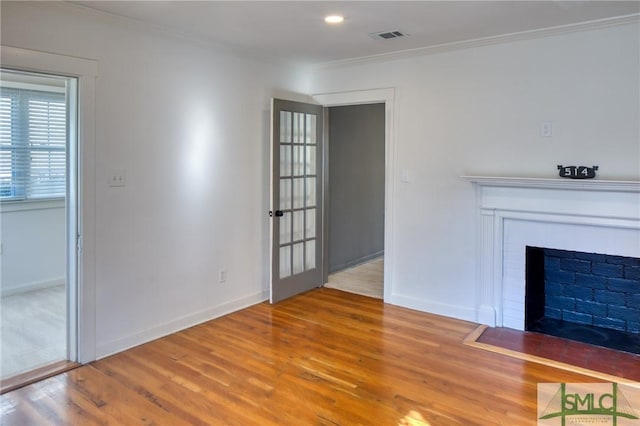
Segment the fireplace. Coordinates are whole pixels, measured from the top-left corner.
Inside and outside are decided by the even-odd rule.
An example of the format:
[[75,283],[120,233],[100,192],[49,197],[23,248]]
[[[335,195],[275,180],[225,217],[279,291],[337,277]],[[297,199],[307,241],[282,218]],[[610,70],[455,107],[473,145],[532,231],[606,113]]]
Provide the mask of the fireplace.
[[[527,247],[549,248],[558,251],[573,251],[582,253],[635,258],[640,258],[640,182],[629,181],[586,180],[488,177],[469,176],[465,178],[473,183],[476,190],[478,211],[478,305],[476,310],[478,322],[492,326],[501,326],[525,331],[525,312],[530,309],[525,301]],[[583,265],[576,261],[574,265]]]
[[526,246],[525,330],[543,333],[633,353],[640,354],[640,259],[630,257]]

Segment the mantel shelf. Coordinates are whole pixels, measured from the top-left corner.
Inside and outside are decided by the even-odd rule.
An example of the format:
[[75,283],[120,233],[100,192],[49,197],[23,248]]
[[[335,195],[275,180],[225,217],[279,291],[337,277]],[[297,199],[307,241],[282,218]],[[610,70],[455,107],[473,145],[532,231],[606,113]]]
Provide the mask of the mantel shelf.
[[571,190],[594,191],[629,192],[640,193],[640,181],[623,181],[592,179],[575,179],[553,178],[506,177],[482,176],[461,176],[465,179],[480,186],[497,187],[545,188],[548,189],[562,189]]

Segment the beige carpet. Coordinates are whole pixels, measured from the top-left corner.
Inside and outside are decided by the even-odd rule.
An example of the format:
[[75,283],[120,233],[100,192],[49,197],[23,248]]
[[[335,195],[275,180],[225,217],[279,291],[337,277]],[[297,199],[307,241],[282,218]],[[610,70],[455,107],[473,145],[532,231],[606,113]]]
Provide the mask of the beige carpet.
[[370,261],[339,272],[329,275],[329,282],[324,286],[326,287],[381,299],[383,298],[384,267],[383,256]]

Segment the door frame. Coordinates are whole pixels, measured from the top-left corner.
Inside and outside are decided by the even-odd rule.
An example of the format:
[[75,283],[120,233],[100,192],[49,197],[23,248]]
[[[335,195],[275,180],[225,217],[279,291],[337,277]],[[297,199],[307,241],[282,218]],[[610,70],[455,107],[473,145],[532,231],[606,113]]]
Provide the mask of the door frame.
[[75,330],[69,335],[68,349],[73,361],[86,363],[96,359],[95,243],[95,81],[98,74],[98,62],[94,60],[19,48],[1,45],[0,50],[0,64],[4,67],[22,71],[29,71],[77,78],[77,117],[72,117],[70,121],[77,128],[75,149],[77,185],[69,181],[67,186],[75,197],[76,205],[68,204],[67,218],[75,213],[76,217],[76,238],[70,237],[67,246],[67,260],[76,277],[74,297],[68,297],[68,308],[76,312],[70,312],[69,319],[75,318]]
[[[384,257],[384,266],[383,301],[390,304],[394,294],[394,275],[393,214],[394,210],[393,206],[395,185],[395,135],[394,118],[395,88],[376,89],[328,93],[321,93],[312,95],[313,99],[325,107],[343,106],[381,103],[385,103],[385,182]],[[324,173],[323,192],[323,284],[328,282],[328,222],[328,199],[330,195],[328,191],[328,152],[330,144],[328,137],[328,122],[325,113],[324,135],[323,169]]]

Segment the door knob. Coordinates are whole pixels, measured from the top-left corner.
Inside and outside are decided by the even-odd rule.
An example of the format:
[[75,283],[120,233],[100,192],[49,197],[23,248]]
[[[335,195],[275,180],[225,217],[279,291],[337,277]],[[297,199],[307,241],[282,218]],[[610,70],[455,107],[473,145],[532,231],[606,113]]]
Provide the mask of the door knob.
[[[283,216],[283,212],[280,210],[276,210],[275,212],[275,216],[277,217],[281,217]],[[273,211],[270,211],[269,213],[269,217],[273,217]]]

